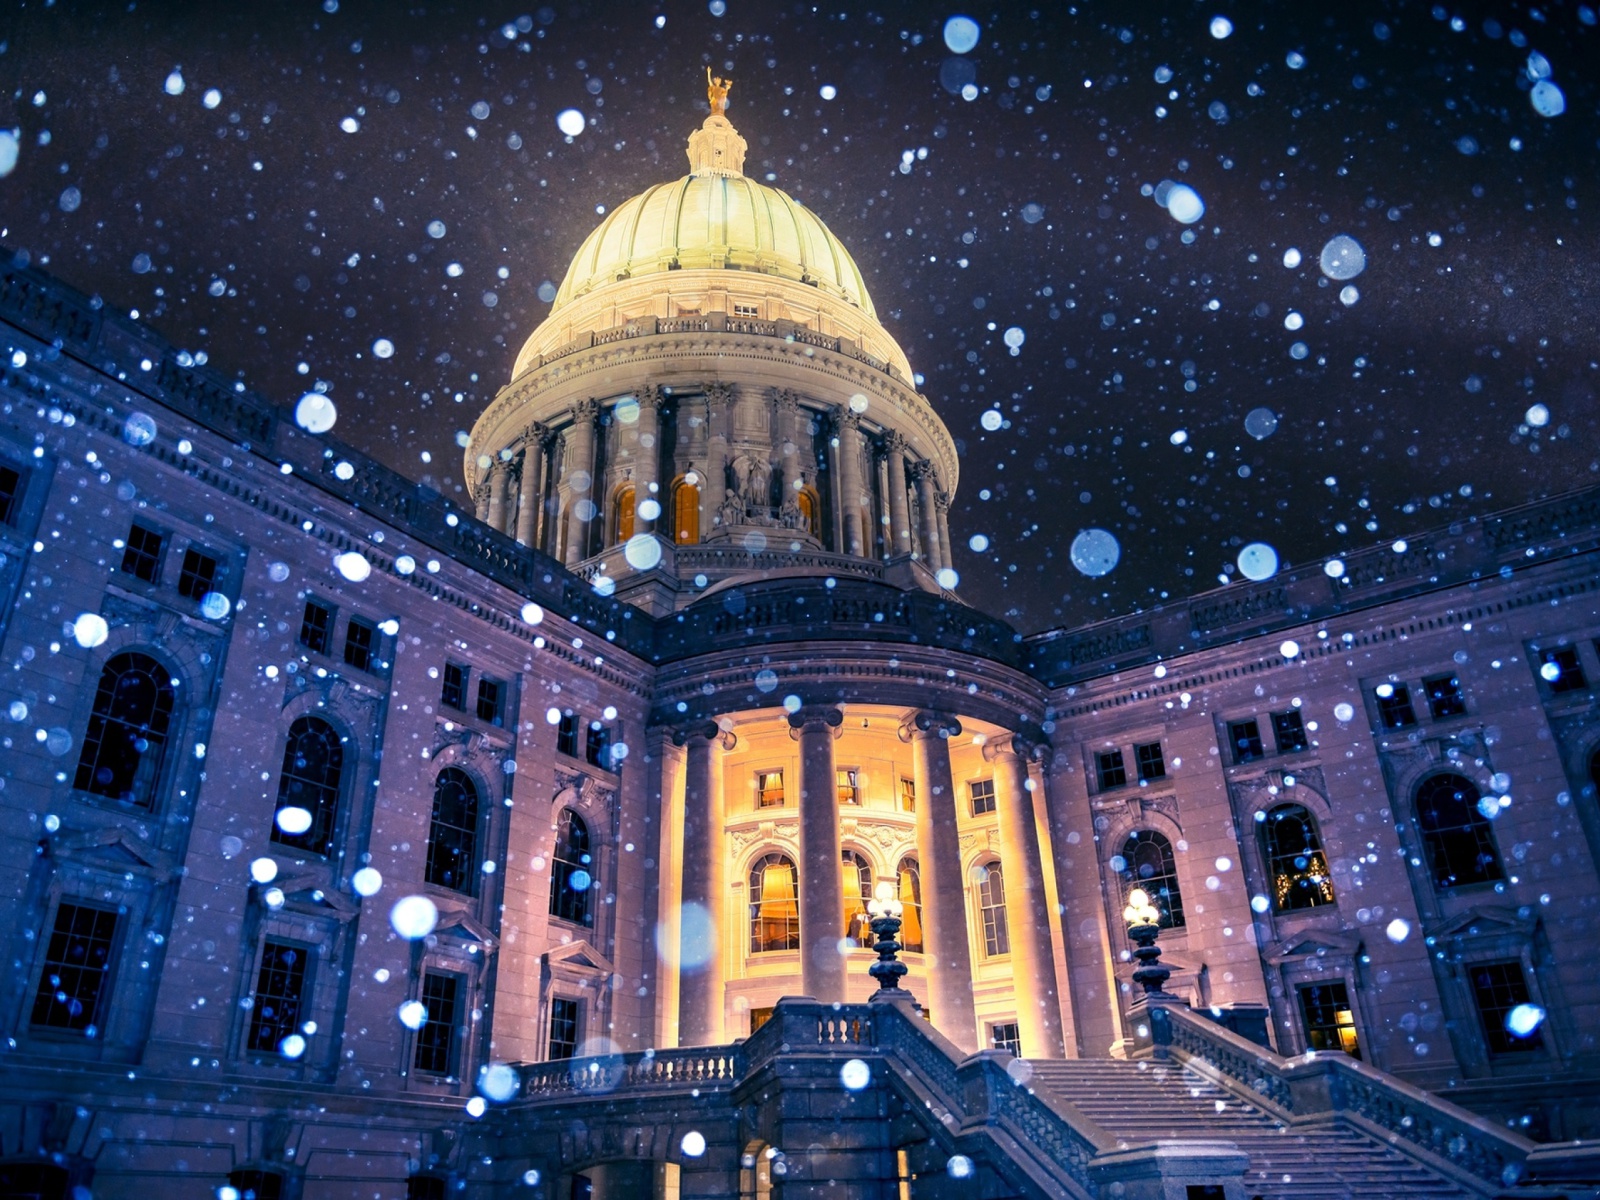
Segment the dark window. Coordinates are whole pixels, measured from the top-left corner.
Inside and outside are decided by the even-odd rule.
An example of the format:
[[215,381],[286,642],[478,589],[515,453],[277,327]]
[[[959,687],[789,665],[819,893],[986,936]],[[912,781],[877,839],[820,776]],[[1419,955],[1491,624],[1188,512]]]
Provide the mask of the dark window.
[[284,1193],[284,1176],[277,1172],[249,1169],[233,1171],[229,1176],[229,1183],[238,1193],[241,1200],[282,1200]]
[[1428,777],[1419,785],[1415,797],[1418,825],[1435,885],[1440,888],[1496,881],[1502,878],[1502,870],[1489,820],[1480,809],[1480,790],[1468,779],[1455,773],[1443,773]]
[[[476,714],[480,720],[499,726],[503,724],[505,687],[501,682],[485,678],[480,678],[477,691]],[[591,729],[591,743],[595,732]]]
[[1228,723],[1229,737],[1235,764],[1248,763],[1264,757],[1264,748],[1257,719],[1252,719]]
[[1006,1051],[1017,1057],[1021,1057],[1020,1026],[1014,1022],[990,1024],[991,1048]]
[[995,812],[997,805],[994,779],[973,780],[969,785],[972,815],[976,816]]
[[1521,962],[1512,960],[1473,964],[1470,973],[1474,996],[1483,1026],[1486,1044],[1491,1055],[1532,1051],[1542,1045],[1541,1014],[1532,1010],[1528,989]]
[[299,637],[300,644],[312,651],[322,654],[329,653],[332,639],[334,619],[334,609],[315,601],[308,600],[305,607]]
[[158,582],[163,540],[163,534],[138,523],[134,523],[127,536],[121,570],[125,573],[150,583]]
[[442,771],[436,780],[425,876],[426,882],[470,894],[476,878],[476,843],[479,815],[479,795],[472,778],[459,768],[450,767]]
[[376,626],[365,619],[353,617],[348,621],[344,649],[344,661],[359,670],[371,670],[377,638]]
[[1466,714],[1467,710],[1463,693],[1458,677],[1452,673],[1423,678],[1423,684],[1432,717],[1437,720]]
[[911,813],[916,811],[916,794],[914,778],[900,777],[897,798],[899,811]]
[[0,1164],[0,1195],[15,1200],[64,1200],[68,1197],[69,1171],[53,1163],[12,1161]]
[[432,1175],[412,1175],[407,1178],[406,1200],[446,1200],[447,1192],[447,1182],[444,1177]]
[[117,913],[64,901],[59,904],[45,956],[30,1020],[36,1026],[93,1033],[109,973],[118,920]]
[[1118,749],[1096,753],[1096,759],[1099,787],[1103,790],[1121,786],[1127,782],[1127,778],[1122,751]]
[[837,798],[839,804],[859,805],[860,801],[859,782],[859,774],[855,768],[841,768],[836,771],[837,787]]
[[302,1003],[307,954],[306,948],[294,945],[269,941],[264,945],[252,1007],[247,1044],[247,1050],[276,1052],[284,1039],[297,1031]]
[[1307,809],[1297,804],[1282,804],[1266,812],[1262,827],[1265,857],[1274,892],[1274,902],[1278,911],[1292,911],[1333,903],[1335,899],[1334,890],[1315,820]]
[[553,863],[549,914],[562,920],[581,925],[588,925],[590,921],[589,896],[594,884],[589,832],[583,820],[569,808],[563,808],[559,817]]
[[903,907],[901,928],[898,939],[906,951],[921,953],[923,949],[922,904],[919,863],[916,858],[906,857],[899,864],[897,870],[897,893]]
[[585,758],[588,763],[609,771],[612,766],[609,750],[610,740],[609,729],[597,722],[591,722],[586,732],[585,749]]
[[11,468],[0,465],[0,524],[12,524],[21,490],[21,476],[19,472]]
[[873,895],[873,884],[871,868],[863,855],[847,849],[842,851],[843,933],[861,947],[871,948],[875,940],[870,929],[867,906]]
[[1540,675],[1552,693],[1560,694],[1586,689],[1587,681],[1576,647],[1564,646],[1540,651]]
[[1271,719],[1276,749],[1279,754],[1295,753],[1307,749],[1308,741],[1301,712],[1292,709],[1284,712],[1271,714]]
[[342,775],[343,747],[336,730],[320,718],[305,716],[295,720],[289,729],[280,778],[275,819],[271,837],[274,842],[320,854],[330,854]]
[[456,1046],[456,1020],[460,979],[457,975],[428,972],[423,975],[420,998],[425,1010],[425,1018],[417,1033],[414,1060],[415,1069],[421,1072],[438,1075],[451,1075],[454,1071],[454,1054]]
[[784,800],[783,774],[781,770],[756,772],[755,784],[758,808],[763,808],[783,806]]
[[1119,870],[1124,883],[1124,898],[1135,888],[1142,888],[1161,915],[1157,925],[1162,928],[1180,928],[1186,925],[1172,844],[1164,835],[1152,830],[1141,830],[1130,835],[1124,844],[1121,856],[1123,861]]
[[467,688],[469,667],[447,662],[444,668],[441,702],[444,706],[463,712],[466,706]]
[[579,1045],[581,1012],[580,1000],[557,997],[552,999],[549,1036],[548,1059],[552,1061],[571,1059],[575,1056]]
[[568,712],[562,715],[558,725],[557,734],[557,751],[565,755],[575,757],[577,753],[578,735],[578,719],[576,713]]
[[983,931],[985,955],[990,958],[1009,953],[1009,937],[1002,866],[996,859],[978,867],[978,895]]
[[175,701],[175,691],[170,673],[155,660],[143,654],[128,652],[111,657],[102,670],[73,785],[80,790],[149,808],[153,804]]
[[1353,1014],[1346,985],[1343,980],[1302,986],[1297,989],[1305,1028],[1307,1049],[1315,1051],[1342,1051],[1357,1059],[1361,1058]]
[[1408,686],[1401,684],[1383,683],[1374,688],[1382,727],[1389,729],[1407,728],[1416,724],[1416,717],[1410,698]]
[[185,598],[198,601],[213,591],[219,564],[217,558],[190,546],[184,553],[178,583],[179,594]]
[[1158,780],[1167,776],[1162,747],[1159,742],[1134,745],[1135,759],[1138,779],[1142,781]]
[[799,949],[800,944],[797,871],[792,861],[781,854],[768,854],[753,866],[749,877],[750,951],[756,953]]

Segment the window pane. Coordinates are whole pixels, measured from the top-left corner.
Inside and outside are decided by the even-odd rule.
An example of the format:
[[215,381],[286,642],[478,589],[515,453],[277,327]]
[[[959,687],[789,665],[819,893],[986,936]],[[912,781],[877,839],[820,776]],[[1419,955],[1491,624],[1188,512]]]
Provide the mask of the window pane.
[[426,1011],[425,1022],[417,1032],[414,1062],[415,1070],[431,1074],[448,1075],[453,1073],[459,977],[453,975],[426,973],[423,977],[420,999]]
[[1305,750],[1309,744],[1301,713],[1297,709],[1283,712],[1272,714],[1271,718],[1277,753],[1282,754],[1292,753]]
[[31,1014],[32,1025],[86,1032],[95,1025],[111,964],[111,955],[118,922],[117,913],[64,901],[59,904],[49,940]]
[[751,953],[758,953],[798,949],[800,944],[797,873],[793,863],[784,855],[770,854],[759,861],[752,869],[749,881],[751,932]]
[[479,816],[479,793],[471,777],[458,768],[446,768],[436,779],[425,878],[428,883],[471,894],[477,877],[476,840]]
[[1491,1055],[1534,1051],[1542,1045],[1542,1027],[1536,1022],[1525,1036],[1514,1031],[1525,1026],[1513,1018],[1513,1010],[1531,1003],[1529,993],[1521,962],[1512,960],[1474,964],[1469,970],[1474,996],[1482,1021],[1486,1044]]
[[149,808],[153,804],[175,701],[175,692],[170,673],[151,657],[133,652],[116,655],[103,667],[73,784],[80,790]]
[[1318,1051],[1342,1051],[1358,1059],[1361,1055],[1357,1039],[1353,1012],[1348,997],[1347,988],[1343,980],[1302,986],[1298,990],[1308,1049]]
[[589,832],[583,820],[569,809],[563,809],[559,817],[553,864],[550,903],[550,915],[581,926],[590,924],[590,895],[594,884]]
[[479,679],[476,711],[479,719],[496,725],[502,724],[503,714],[504,687],[500,682],[488,679]]
[[136,522],[131,528],[126,541],[121,571],[149,583],[157,582],[160,571],[160,561],[163,537],[160,533]]
[[556,997],[552,1000],[548,1056],[551,1061],[571,1059],[575,1056],[579,1044],[580,1002],[576,999]]
[[1230,742],[1233,750],[1233,759],[1236,764],[1251,762],[1264,757],[1264,748],[1260,733],[1258,722],[1254,719],[1234,722],[1229,725]]
[[0,465],[0,524],[11,524],[15,515],[17,501],[21,491],[21,477],[19,471]]
[[191,547],[185,550],[178,585],[180,596],[197,601],[212,591],[218,568],[218,559]]
[[347,626],[347,633],[344,651],[344,661],[359,670],[369,670],[372,664],[376,642],[376,629],[374,625],[360,618],[351,618]]
[[844,935],[864,947],[870,948],[875,941],[869,926],[867,903],[872,897],[873,883],[871,869],[866,859],[856,852],[845,849],[842,853],[843,919]]
[[993,957],[1009,953],[1009,939],[1002,867],[998,861],[991,861],[980,868],[979,897],[986,957]]
[[970,784],[971,810],[974,816],[996,812],[996,797],[994,779],[975,780]]
[[1418,787],[1415,799],[1418,825],[1435,885],[1441,889],[1500,880],[1503,874],[1489,819],[1480,810],[1480,791],[1469,779],[1455,773],[1444,773],[1426,778]]
[[1436,720],[1465,714],[1467,710],[1459,679],[1453,673],[1425,678],[1423,684],[1428,700],[1431,715]]
[[273,841],[319,854],[330,854],[342,773],[343,749],[338,734],[329,724],[315,717],[301,717],[291,725],[286,745],[278,792],[277,813],[271,837]]
[[441,701],[443,705],[459,711],[465,709],[467,690],[468,668],[454,663],[446,663],[444,668]]
[[1309,811],[1299,804],[1278,805],[1268,812],[1262,826],[1265,856],[1274,891],[1274,903],[1278,911],[1292,911],[1333,903],[1335,898],[1333,886],[1315,820]]
[[1121,786],[1126,783],[1126,772],[1121,749],[1099,752],[1096,757],[1099,788],[1106,789]]
[[899,939],[906,951],[922,953],[923,949],[923,935],[921,919],[922,902],[919,865],[916,859],[908,857],[901,861],[897,869],[898,887],[898,898],[903,905],[902,924]]
[[1006,1051],[1017,1057],[1021,1057],[1020,1027],[1018,1023],[1010,1022],[1006,1023],[995,1023],[990,1026],[990,1041],[993,1049]]
[[299,637],[300,644],[315,652],[325,654],[329,652],[333,631],[333,609],[313,601],[308,601],[306,605]]
[[1138,778],[1145,781],[1164,778],[1166,774],[1163,751],[1160,742],[1145,744],[1134,746]]
[[762,808],[781,806],[784,802],[783,772],[780,770],[758,772],[756,778],[757,804]]
[[251,1051],[276,1052],[283,1039],[296,1032],[299,1023],[305,975],[307,950],[299,946],[269,941],[264,944],[251,1011],[250,1024],[246,1046]]
[[899,811],[906,812],[916,812],[916,795],[914,779],[901,777],[899,781],[898,796]]
[[1131,835],[1124,843],[1120,871],[1124,886],[1124,898],[1136,887],[1144,890],[1160,914],[1158,926],[1162,928],[1182,928],[1185,920],[1172,846],[1165,836],[1153,830],[1141,830]]
[[1541,664],[1540,675],[1552,693],[1560,694],[1586,689],[1587,682],[1576,647],[1567,646],[1542,651],[1540,655]]
[[1375,693],[1379,710],[1380,721],[1384,728],[1393,729],[1405,728],[1417,724],[1407,685],[1385,683],[1377,686]]

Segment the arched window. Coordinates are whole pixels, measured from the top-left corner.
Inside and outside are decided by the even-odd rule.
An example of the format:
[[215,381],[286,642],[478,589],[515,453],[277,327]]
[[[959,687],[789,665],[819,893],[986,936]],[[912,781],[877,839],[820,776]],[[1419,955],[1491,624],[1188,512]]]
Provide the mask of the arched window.
[[1297,804],[1282,804],[1268,811],[1262,824],[1263,849],[1277,911],[1286,912],[1334,903],[1335,894],[1315,819],[1305,807]]
[[154,659],[141,653],[127,652],[111,657],[102,670],[93,708],[84,739],[74,785],[77,789],[149,808],[153,804],[175,701],[171,674]]
[[426,882],[468,894],[472,893],[477,874],[476,851],[479,815],[479,795],[475,783],[465,771],[451,766],[440,772],[435,785],[425,876]]
[[992,957],[1009,953],[1009,937],[1002,867],[998,860],[992,860],[977,867],[976,874],[985,956]]
[[674,540],[678,544],[697,544],[700,539],[700,489],[685,477],[675,483],[672,491]]
[[766,856],[753,865],[749,878],[750,952],[755,953],[800,949],[800,939],[797,872],[794,863],[784,855],[773,853]]
[[797,502],[804,524],[805,531],[815,536],[818,535],[818,498],[814,489],[808,486],[799,491],[796,496]]
[[612,515],[613,532],[612,545],[625,544],[635,531],[635,488],[630,483],[618,489],[612,500]]
[[870,865],[861,854],[847,849],[842,851],[842,873],[844,916],[843,933],[859,945],[870,948],[875,942],[869,926],[867,903],[872,897],[873,879]]
[[594,883],[589,831],[581,818],[569,808],[563,808],[558,819],[552,876],[549,911],[552,916],[571,923],[588,926],[591,921],[589,897]]
[[1489,819],[1479,809],[1481,794],[1477,786],[1464,776],[1453,773],[1441,773],[1427,778],[1418,786],[1415,796],[1418,826],[1436,887],[1441,889],[1499,880],[1503,874]]
[[905,950],[919,953],[923,951],[922,904],[919,862],[915,858],[907,857],[901,860],[897,868],[898,898],[903,905],[902,924],[899,939]]
[[1124,844],[1121,856],[1123,863],[1119,869],[1123,882],[1124,901],[1133,888],[1142,888],[1160,913],[1159,928],[1183,928],[1185,921],[1179,883],[1172,846],[1166,837],[1154,830],[1139,830],[1129,836]]
[[337,815],[344,752],[339,735],[330,724],[314,716],[303,716],[294,721],[289,730],[280,778],[272,841],[325,856],[331,852],[335,820]]

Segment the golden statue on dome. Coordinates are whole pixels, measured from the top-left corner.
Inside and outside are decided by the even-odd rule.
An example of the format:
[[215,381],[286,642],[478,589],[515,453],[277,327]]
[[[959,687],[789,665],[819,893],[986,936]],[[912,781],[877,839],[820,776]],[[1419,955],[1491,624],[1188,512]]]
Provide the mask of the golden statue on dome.
[[708,65],[706,69],[708,84],[708,97],[712,114],[725,116],[728,104],[728,94],[733,84],[732,80],[713,76],[711,69]]

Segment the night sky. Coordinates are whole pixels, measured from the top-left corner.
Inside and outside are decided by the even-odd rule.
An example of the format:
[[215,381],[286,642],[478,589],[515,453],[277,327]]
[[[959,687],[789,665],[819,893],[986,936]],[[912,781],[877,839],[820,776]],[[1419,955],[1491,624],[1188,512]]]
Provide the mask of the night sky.
[[[284,404],[321,385],[339,406],[336,434],[416,480],[459,493],[462,434],[508,376],[514,355],[599,212],[687,169],[683,142],[705,116],[704,66],[735,79],[729,116],[751,144],[746,171],[815,210],[858,258],[878,308],[963,451],[963,473],[951,520],[964,599],[1030,630],[1097,619],[1221,585],[1245,543],[1265,542],[1298,564],[1599,481],[1599,28],[1593,6],[1122,4],[1020,6],[560,3],[541,8],[291,0],[280,3],[99,6],[68,1],[0,6],[0,129],[17,130],[15,167],[0,182],[2,239],[70,283],[138,313],[174,342]],[[1073,568],[1069,547],[1088,527],[1114,534],[1122,560],[1099,579]],[[1353,279],[1328,279],[1318,257],[1336,235],[1356,239],[1367,264]],[[952,15],[975,19],[980,40],[959,56],[945,38]],[[588,118],[576,139],[556,126],[569,107]]]

